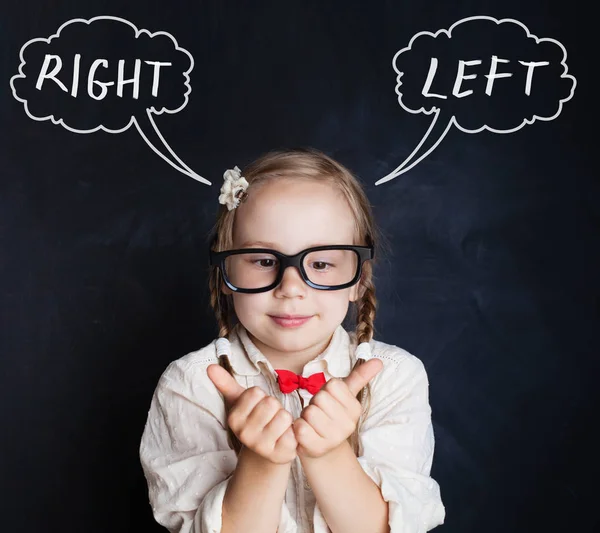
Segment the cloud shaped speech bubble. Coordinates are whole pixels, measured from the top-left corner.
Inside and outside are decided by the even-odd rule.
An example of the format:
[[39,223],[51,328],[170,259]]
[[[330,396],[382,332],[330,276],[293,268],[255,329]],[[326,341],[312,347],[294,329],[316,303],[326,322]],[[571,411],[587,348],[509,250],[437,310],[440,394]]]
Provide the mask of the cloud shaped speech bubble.
[[31,39],[21,47],[19,73],[10,79],[13,96],[22,103],[28,116],[37,121],[49,120],[75,133],[90,133],[100,130],[115,134],[126,131],[133,123],[144,140],[154,152],[182,173],[208,185],[212,184],[191,170],[168,145],[153,119],[153,114],[177,113],[187,105],[191,90],[189,74],[194,66],[193,56],[179,45],[170,33],[139,30],[129,21],[114,16],[99,16],[88,20],[74,19],[63,24],[56,33],[48,38]]
[[512,19],[499,20],[486,16],[473,16],[458,21],[447,30],[442,29],[434,33],[420,32],[411,39],[408,46],[395,53],[392,64],[397,74],[396,92],[401,107],[410,113],[433,114],[433,119],[427,131],[413,152],[392,172],[377,181],[376,185],[389,181],[409,170],[430,154],[443,139],[453,125],[465,133],[476,133],[486,130],[497,133],[511,133],[536,120],[550,121],[562,112],[562,104],[573,97],[577,79],[567,74],[566,51],[562,44],[553,39],[536,37],[521,23]]

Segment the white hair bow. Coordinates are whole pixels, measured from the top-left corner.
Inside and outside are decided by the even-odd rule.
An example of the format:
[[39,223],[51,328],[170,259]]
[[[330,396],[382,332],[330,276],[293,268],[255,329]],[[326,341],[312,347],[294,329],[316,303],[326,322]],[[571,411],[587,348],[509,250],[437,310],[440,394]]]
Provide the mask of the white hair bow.
[[223,176],[224,178],[224,182],[220,190],[219,203],[226,205],[229,211],[237,207],[240,203],[245,201],[247,197],[247,193],[245,192],[249,185],[248,181],[241,175],[241,171],[236,165],[233,169],[226,170]]

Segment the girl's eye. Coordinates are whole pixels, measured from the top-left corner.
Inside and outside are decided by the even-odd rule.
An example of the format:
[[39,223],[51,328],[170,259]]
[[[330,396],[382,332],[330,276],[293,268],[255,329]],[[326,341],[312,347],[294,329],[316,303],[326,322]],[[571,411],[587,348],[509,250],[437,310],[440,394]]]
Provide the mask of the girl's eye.
[[262,259],[256,259],[252,261],[255,264],[260,267],[265,268],[271,268],[276,265],[277,260],[269,258],[264,258]]
[[326,271],[329,267],[333,267],[332,263],[328,263],[323,261],[316,261],[312,263],[312,268],[318,271]]

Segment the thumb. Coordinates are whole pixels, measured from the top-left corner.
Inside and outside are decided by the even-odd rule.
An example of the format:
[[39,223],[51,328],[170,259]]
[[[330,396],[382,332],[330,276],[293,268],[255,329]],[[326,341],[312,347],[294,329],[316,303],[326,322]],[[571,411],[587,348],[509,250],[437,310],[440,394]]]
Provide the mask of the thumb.
[[207,367],[207,374],[209,378],[224,397],[225,401],[232,406],[246,389],[240,385],[230,373],[218,364],[212,364]]
[[376,358],[372,358],[354,369],[350,374],[350,375],[343,379],[346,385],[347,385],[353,396],[356,396],[361,389],[366,386],[371,379],[380,372],[384,365],[382,360]]

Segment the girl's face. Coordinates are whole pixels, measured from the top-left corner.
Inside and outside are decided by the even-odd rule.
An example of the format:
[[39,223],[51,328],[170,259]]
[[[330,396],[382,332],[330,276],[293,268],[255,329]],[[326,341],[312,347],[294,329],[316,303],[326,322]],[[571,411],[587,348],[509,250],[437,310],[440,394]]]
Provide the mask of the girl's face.
[[[335,329],[345,318],[350,302],[357,300],[359,283],[345,289],[330,291],[313,289],[306,284],[295,267],[289,267],[285,271],[280,285],[268,292],[253,294],[234,293],[223,284],[225,294],[232,294],[236,315],[255,344],[276,368],[285,367],[300,373],[304,365],[325,349]],[[237,208],[234,226],[234,249],[254,247],[270,248],[291,255],[313,246],[340,244],[354,244],[355,226],[352,211],[341,193],[328,184],[307,180],[281,179],[266,183],[250,193],[246,202]],[[311,316],[308,321],[297,327],[285,327],[277,323],[272,316],[293,315]]]

